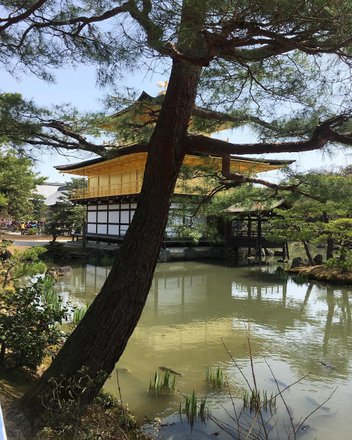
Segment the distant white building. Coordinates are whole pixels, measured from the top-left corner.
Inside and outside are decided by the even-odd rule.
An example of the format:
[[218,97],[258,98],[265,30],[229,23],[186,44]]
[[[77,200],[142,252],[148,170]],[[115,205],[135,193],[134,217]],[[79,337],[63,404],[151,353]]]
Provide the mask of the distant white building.
[[50,206],[54,205],[58,202],[61,197],[67,197],[66,190],[66,184],[64,183],[51,183],[47,182],[45,183],[37,186],[36,189],[36,193],[43,196],[45,198],[44,203],[46,206]]

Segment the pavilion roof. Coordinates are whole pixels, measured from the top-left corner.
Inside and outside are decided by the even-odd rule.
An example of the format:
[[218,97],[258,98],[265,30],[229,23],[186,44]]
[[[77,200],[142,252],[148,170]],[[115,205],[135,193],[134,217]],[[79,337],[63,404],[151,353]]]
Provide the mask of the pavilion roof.
[[[54,167],[59,171],[68,172],[73,171],[82,168],[86,168],[91,166],[109,161],[124,156],[138,153],[143,151],[133,147],[123,147],[125,148],[118,149],[115,154],[108,157],[100,157],[93,159],[72,164],[60,165]],[[256,159],[243,156],[236,156],[231,156],[231,161],[246,162],[253,163],[253,165],[257,164],[261,164],[279,168],[292,164],[295,161],[291,160]],[[193,153],[192,156],[207,157],[201,154],[197,155]]]
[[[125,120],[133,120],[136,124],[148,122],[152,123],[156,122],[164,98],[164,94],[160,94],[154,97],[143,91],[139,97],[130,105],[124,109],[110,116],[104,126],[108,130],[113,131],[115,127],[119,124],[123,125]],[[68,173],[81,170],[78,174],[83,174],[83,170],[107,162],[118,159],[120,157],[141,153],[147,153],[147,144],[138,144],[136,145],[129,145],[112,148],[107,156],[97,158],[73,164],[65,165],[59,165],[55,167],[57,170]],[[283,167],[292,164],[294,160],[283,160],[255,159],[242,156],[234,156],[231,156],[231,163],[237,162],[252,168],[258,167],[260,172]],[[213,131],[220,131],[234,124],[220,121],[212,124]],[[215,155],[209,156],[199,153],[186,154],[189,157],[222,157]]]
[[287,208],[287,203],[286,199],[281,199],[276,201],[260,202],[256,202],[250,205],[246,205],[236,204],[231,206],[224,211],[231,214],[239,214],[262,213],[266,213],[271,211],[277,208]]

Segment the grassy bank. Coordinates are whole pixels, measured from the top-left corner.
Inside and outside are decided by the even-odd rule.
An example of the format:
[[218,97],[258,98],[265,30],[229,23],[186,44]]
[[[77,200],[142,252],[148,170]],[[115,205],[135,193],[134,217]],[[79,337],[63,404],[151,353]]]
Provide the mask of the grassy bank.
[[30,426],[23,414],[19,403],[20,399],[38,377],[35,373],[23,370],[7,371],[0,370],[0,399],[3,411],[8,440],[115,440],[148,440],[147,436],[142,432],[134,417],[125,407],[121,406],[117,399],[109,394],[101,393],[89,407],[82,417],[75,419],[71,407],[70,414],[61,413],[53,416],[51,425],[57,428],[46,427],[34,436],[30,431]]

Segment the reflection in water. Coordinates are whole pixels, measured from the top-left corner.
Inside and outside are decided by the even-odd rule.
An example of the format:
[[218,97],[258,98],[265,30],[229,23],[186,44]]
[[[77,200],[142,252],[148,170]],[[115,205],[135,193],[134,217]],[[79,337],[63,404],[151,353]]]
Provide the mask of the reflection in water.
[[[184,393],[191,393],[193,389],[204,395],[208,393],[208,402],[219,413],[219,402],[226,407],[228,400],[227,392],[217,393],[208,389],[205,380],[205,368],[220,365],[226,373],[230,382],[239,388],[244,385],[238,370],[230,359],[225,347],[229,350],[244,373],[250,378],[247,335],[249,331],[253,358],[256,366],[256,378],[260,389],[275,393],[276,387],[265,361],[269,363],[277,378],[288,384],[310,373],[308,377],[292,388],[287,395],[294,419],[298,420],[314,409],[313,401],[322,402],[338,384],[339,388],[329,403],[330,411],[324,415],[324,410],[318,411],[309,421],[310,427],[305,433],[306,438],[333,439],[348,439],[348,422],[352,409],[351,363],[352,347],[350,289],[280,279],[267,268],[228,268],[220,266],[188,262],[160,264],[157,268],[145,309],[139,322],[118,365],[123,397],[135,413],[141,417],[167,416],[178,410],[179,395],[157,400],[149,397],[146,391],[150,380],[161,365],[183,373],[177,379],[177,388]],[[74,270],[72,277],[60,280],[57,286],[59,291],[77,306],[92,301],[106,278],[109,268],[88,265]],[[173,438],[202,438],[199,429],[204,433],[214,428],[198,426],[191,436],[185,423],[175,435],[172,427],[166,428],[162,438],[167,438],[169,429]],[[117,393],[116,375],[106,385],[109,391]]]

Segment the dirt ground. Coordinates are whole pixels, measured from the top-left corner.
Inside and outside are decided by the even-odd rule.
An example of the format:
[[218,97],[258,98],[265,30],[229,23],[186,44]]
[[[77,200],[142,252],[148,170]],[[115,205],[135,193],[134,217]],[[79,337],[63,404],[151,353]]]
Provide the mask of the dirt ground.
[[[0,240],[8,240],[14,242],[9,246],[9,250],[12,252],[15,250],[23,250],[28,248],[36,244],[41,245],[46,244],[52,240],[52,236],[48,235],[22,235],[14,233],[8,233],[6,234],[0,234]],[[72,240],[71,238],[66,236],[58,237],[57,241],[63,242]]]

